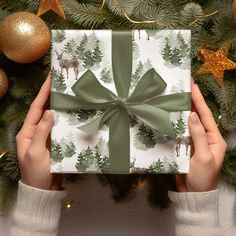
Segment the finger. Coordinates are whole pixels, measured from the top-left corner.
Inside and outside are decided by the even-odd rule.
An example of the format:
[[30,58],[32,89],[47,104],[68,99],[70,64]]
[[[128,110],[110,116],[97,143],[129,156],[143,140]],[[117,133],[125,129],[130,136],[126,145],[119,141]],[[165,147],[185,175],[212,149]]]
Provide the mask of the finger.
[[208,143],[205,130],[204,129],[197,114],[198,113],[192,112],[189,117],[189,128],[190,134],[192,138],[194,145],[195,153],[201,155],[199,156],[204,156],[210,152],[209,149]]
[[46,110],[42,118],[38,124],[36,128],[34,136],[32,142],[32,149],[35,150],[42,148],[45,148],[46,146],[47,139],[51,131],[53,124],[53,116],[51,112],[52,111]]
[[191,76],[191,87],[195,84],[194,80]]
[[37,125],[37,124],[41,118],[45,108],[45,106],[48,100],[50,92],[51,78],[50,73],[42,86],[37,96],[31,105],[25,121],[24,124],[25,126],[32,125]]
[[216,124],[211,112],[206,103],[200,91],[198,86],[195,83],[192,87],[192,98],[194,106],[196,110],[196,111],[200,117],[200,119],[206,131],[212,132],[219,133],[219,131]]

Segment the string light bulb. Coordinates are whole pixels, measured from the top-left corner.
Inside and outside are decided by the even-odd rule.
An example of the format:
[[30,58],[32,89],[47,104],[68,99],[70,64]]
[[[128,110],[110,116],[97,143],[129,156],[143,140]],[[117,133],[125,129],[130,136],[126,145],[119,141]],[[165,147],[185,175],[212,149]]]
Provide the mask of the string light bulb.
[[138,187],[140,190],[145,188],[146,184],[146,180],[144,179],[140,179],[138,182]]
[[68,209],[72,208],[73,202],[72,200],[66,203],[66,209]]

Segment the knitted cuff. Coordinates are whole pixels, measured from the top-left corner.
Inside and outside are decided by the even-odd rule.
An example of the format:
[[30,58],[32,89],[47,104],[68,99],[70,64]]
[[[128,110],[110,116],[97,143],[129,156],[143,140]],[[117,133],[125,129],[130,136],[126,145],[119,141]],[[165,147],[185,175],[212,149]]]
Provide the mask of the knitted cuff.
[[12,222],[11,235],[26,235],[24,236],[32,235],[36,236],[47,235],[52,235],[56,234],[60,218],[61,204],[62,199],[66,196],[66,191],[53,191],[38,189],[28,186],[19,181],[19,186],[17,196],[17,200],[15,208],[13,215]]
[[218,189],[213,191],[205,192],[175,192],[169,191],[168,194],[171,200],[175,203],[176,207],[176,231],[177,235],[189,235],[193,236],[206,235],[211,235],[218,236],[223,235],[220,227],[218,209]]

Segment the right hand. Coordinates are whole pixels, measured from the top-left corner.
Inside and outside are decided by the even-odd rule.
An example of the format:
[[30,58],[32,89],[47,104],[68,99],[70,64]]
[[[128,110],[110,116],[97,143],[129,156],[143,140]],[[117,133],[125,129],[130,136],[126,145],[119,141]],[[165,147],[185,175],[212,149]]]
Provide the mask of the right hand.
[[21,181],[25,184],[37,188],[48,190],[59,190],[61,186],[61,179],[50,173],[50,152],[47,144],[49,140],[50,133],[53,125],[53,116],[50,110],[45,111],[45,107],[50,93],[50,85],[51,79],[49,75],[36,98],[31,105],[23,126],[19,132],[16,137],[17,149],[17,154],[20,168],[21,172]]
[[190,169],[188,174],[180,174],[176,175],[177,191],[182,192],[201,192],[213,190],[217,189],[217,184],[218,178],[223,161],[227,145],[220,133],[210,110],[205,102],[203,97],[197,85],[192,82],[192,99],[196,112],[191,112],[189,119],[189,128],[190,132],[194,145],[194,153],[190,161]]

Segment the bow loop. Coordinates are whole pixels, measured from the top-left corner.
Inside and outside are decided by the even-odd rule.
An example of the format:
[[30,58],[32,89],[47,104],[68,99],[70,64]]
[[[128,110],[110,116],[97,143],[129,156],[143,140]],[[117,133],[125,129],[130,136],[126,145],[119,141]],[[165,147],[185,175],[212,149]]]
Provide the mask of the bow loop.
[[131,96],[129,97],[128,102],[143,102],[157,96],[159,94],[164,91],[167,86],[167,85],[165,82],[157,72],[153,68],[151,69],[145,73],[139,81],[133,92]]
[[100,84],[96,77],[91,70],[87,70],[80,78],[72,87],[72,91],[82,100],[92,103],[97,104],[101,103],[112,102],[117,96],[112,92]]

